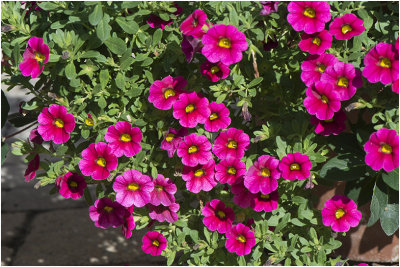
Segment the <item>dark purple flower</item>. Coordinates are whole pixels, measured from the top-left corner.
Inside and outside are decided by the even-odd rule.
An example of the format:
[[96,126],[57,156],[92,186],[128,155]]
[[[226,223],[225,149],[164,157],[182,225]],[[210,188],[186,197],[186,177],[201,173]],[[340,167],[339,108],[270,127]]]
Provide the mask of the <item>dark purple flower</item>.
[[35,128],[31,130],[29,137],[29,139],[32,143],[39,144],[39,145],[43,143],[44,140],[43,139],[39,133],[38,132],[37,128]]
[[193,59],[195,53],[200,52],[203,45],[202,44],[201,39],[197,39],[192,36],[183,34],[183,39],[181,43],[182,51],[184,52],[186,59],[186,60],[189,64]]
[[40,159],[39,154],[36,154],[32,160],[28,163],[28,166],[26,170],[24,175],[25,177],[25,181],[28,182],[35,178],[36,176],[36,172],[39,168],[40,164]]
[[262,4],[263,8],[260,13],[260,15],[268,15],[272,13],[277,12],[278,8],[278,5],[279,1],[261,1],[260,3]]

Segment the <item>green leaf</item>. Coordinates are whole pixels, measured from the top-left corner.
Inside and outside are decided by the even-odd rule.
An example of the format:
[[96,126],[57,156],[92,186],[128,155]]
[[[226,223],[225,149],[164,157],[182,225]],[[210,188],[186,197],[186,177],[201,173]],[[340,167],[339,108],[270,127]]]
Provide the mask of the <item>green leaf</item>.
[[204,234],[206,239],[209,244],[211,244],[211,237],[210,232],[206,229],[208,228],[204,227]]
[[371,226],[371,225],[375,224],[375,222],[379,220],[384,209],[388,202],[388,196],[386,192],[386,190],[387,186],[385,185],[381,179],[378,179],[374,187],[372,199],[370,207],[371,213],[367,226]]
[[168,266],[172,265],[174,261],[176,254],[176,250],[172,250],[171,253],[168,254],[167,259],[168,257],[167,264]]
[[159,44],[162,38],[163,33],[162,29],[158,28],[154,33],[152,43],[153,46],[155,46]]
[[92,206],[93,204],[93,200],[92,198],[89,190],[87,186],[84,191],[84,196],[86,201],[89,206]]
[[115,20],[122,29],[124,31],[129,34],[136,34],[139,29],[139,28],[138,24],[134,21],[131,21],[127,22],[125,18],[121,17],[119,17]]
[[38,6],[42,9],[46,11],[54,10],[55,9],[59,7],[60,6],[49,1],[46,1],[38,3]]
[[280,136],[277,136],[276,139],[277,148],[276,152],[280,159],[282,159],[286,154],[286,150],[287,144],[286,142],[282,140]]
[[388,186],[397,191],[399,191],[399,168],[396,169],[390,172],[383,172],[382,175],[383,180]]
[[389,236],[393,235],[399,227],[399,206],[398,202],[393,204],[389,204],[383,209],[381,217],[381,226],[385,233]]
[[198,242],[198,231],[196,230],[191,230],[189,234],[193,241],[196,243]]
[[247,266],[245,258],[242,254],[240,257],[239,255],[239,263],[238,261],[239,265],[240,266]]
[[102,5],[100,3],[96,5],[93,11],[89,16],[88,19],[89,19],[89,23],[93,26],[97,26],[103,17]]
[[264,77],[259,77],[253,80],[248,84],[248,88],[250,88],[255,86],[262,82],[263,78]]
[[66,77],[70,80],[74,79],[77,75],[75,66],[73,62],[71,62],[66,66],[65,71],[65,73]]
[[324,249],[321,249],[318,253],[317,260],[320,265],[323,266],[325,265],[326,258],[326,254]]
[[82,138],[87,139],[89,137],[90,133],[89,129],[83,129],[82,128],[81,133]]
[[361,159],[356,157],[356,155],[352,154],[344,154],[335,157],[331,159],[321,168],[320,175],[323,178],[331,180],[340,181],[345,180],[343,181],[348,181],[358,179],[365,176],[366,169],[364,164],[361,163]]
[[107,69],[104,69],[100,71],[100,76],[99,74],[100,83],[103,90],[106,87],[109,80],[109,73]]
[[357,12],[359,16],[363,19],[363,24],[367,31],[368,30],[369,30],[373,24],[373,19],[369,16],[367,11],[366,10],[361,8]]
[[3,142],[2,141],[1,148],[1,164],[3,164],[6,158],[9,151],[9,147],[7,143]]
[[9,111],[10,111],[10,106],[8,100],[5,95],[2,89],[1,94],[1,106],[2,104],[1,111],[1,127],[2,129],[7,120]]
[[123,89],[125,88],[125,77],[120,71],[117,75],[117,76],[115,81],[118,88]]
[[104,97],[102,96],[101,96],[98,101],[98,104],[100,108],[104,109],[107,105],[107,103]]
[[113,37],[108,39],[105,41],[106,46],[110,49],[111,52],[118,55],[122,55],[127,49],[126,43],[121,39],[117,37]]
[[111,26],[108,24],[110,20],[110,18],[108,14],[105,14],[102,19],[96,27],[96,34],[99,39],[103,42],[109,38],[110,38]]
[[101,54],[97,51],[89,50],[90,51],[86,51],[79,57],[82,58],[96,58]]
[[222,94],[218,96],[216,100],[217,103],[222,103],[225,99],[227,95],[226,94]]

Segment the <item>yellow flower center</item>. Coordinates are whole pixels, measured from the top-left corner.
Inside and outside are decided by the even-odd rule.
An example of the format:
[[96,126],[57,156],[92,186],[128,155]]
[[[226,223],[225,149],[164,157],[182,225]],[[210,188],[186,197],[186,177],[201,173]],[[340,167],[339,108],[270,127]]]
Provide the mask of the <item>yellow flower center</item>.
[[125,133],[121,135],[120,140],[124,142],[130,142],[131,140],[131,136],[128,134]]
[[217,66],[213,66],[211,69],[211,73],[214,74],[220,71],[220,68]]
[[174,90],[170,88],[168,89],[164,92],[164,98],[167,99],[172,96],[175,96],[176,94]]
[[196,107],[192,104],[189,104],[187,107],[186,105],[185,112],[188,113],[192,112],[195,108]]
[[64,127],[64,123],[63,120],[62,120],[58,118],[56,118],[54,122],[55,125],[59,128],[63,128]]
[[218,118],[218,114],[216,113],[212,113],[209,118],[211,121],[217,119]]
[[70,186],[76,188],[78,186],[77,182],[73,181],[72,180],[69,184]]
[[306,17],[313,18],[315,17],[315,10],[311,8],[306,8],[303,13]]
[[159,191],[162,191],[163,190],[163,186],[159,185],[155,185],[154,187]]
[[88,118],[85,120],[85,124],[89,126],[93,126],[94,124],[94,122],[92,118]]
[[320,73],[324,73],[324,72],[326,68],[327,67],[323,64],[321,64],[318,66],[318,70]]
[[236,169],[233,167],[229,167],[227,171],[229,174],[235,175],[236,173]]
[[114,210],[113,209],[113,208],[109,206],[105,206],[104,209],[104,210],[109,213]]
[[99,157],[96,161],[96,162],[99,166],[104,167],[106,166],[106,161],[103,157]]
[[193,23],[192,24],[195,28],[197,26],[199,22],[198,21],[197,19],[193,19]]
[[159,241],[157,240],[153,240],[152,244],[157,247],[159,246]]
[[237,238],[237,240],[238,240],[243,243],[247,242],[246,241],[246,239],[243,235],[239,235]]
[[44,61],[45,60],[45,56],[42,54],[38,52],[36,52],[35,55],[36,60],[39,61]]
[[270,170],[267,168],[262,168],[261,171],[261,175],[264,177],[269,177],[270,175]]
[[221,38],[218,43],[219,46],[221,47],[228,48],[228,50],[231,46],[231,41],[227,38]]
[[230,140],[227,145],[228,148],[235,149],[237,148],[237,142],[234,140]]
[[336,209],[335,216],[338,220],[339,219],[344,216],[346,212],[342,209],[340,207],[337,211]]
[[188,153],[192,154],[190,153],[194,153],[198,151],[198,150],[197,146],[193,145],[189,147],[188,152]]
[[349,83],[348,79],[344,77],[340,77],[337,83],[338,86],[347,87],[348,87]]
[[330,123],[334,121],[334,119],[332,118],[330,119],[324,120],[324,122],[326,122]]
[[384,57],[386,58],[382,58],[379,62],[379,65],[384,68],[390,68],[391,66],[391,62],[388,58]]
[[174,139],[175,135],[176,134],[170,133],[169,132],[166,138],[166,141],[169,142],[170,142]]
[[199,177],[203,175],[204,173],[203,169],[199,169],[195,171],[194,175],[197,177]]
[[267,199],[267,201],[270,197],[269,194],[260,194],[260,197],[263,199]]
[[318,46],[320,46],[321,43],[321,39],[319,37],[315,37],[312,42],[314,44]]
[[131,183],[128,185],[128,189],[134,191],[139,189],[139,185],[136,183]]
[[342,33],[345,34],[348,32],[351,32],[353,30],[352,27],[346,24],[347,25],[343,25],[341,29]]
[[226,217],[226,215],[222,210],[218,210],[217,212],[217,216],[222,219]]
[[321,96],[321,101],[326,104],[329,102],[328,98],[324,95]]
[[290,169],[291,171],[296,170],[300,170],[300,165],[298,163],[294,163],[290,165]]
[[388,154],[392,153],[392,148],[391,146],[387,144],[383,144],[381,147],[381,151],[386,154]]

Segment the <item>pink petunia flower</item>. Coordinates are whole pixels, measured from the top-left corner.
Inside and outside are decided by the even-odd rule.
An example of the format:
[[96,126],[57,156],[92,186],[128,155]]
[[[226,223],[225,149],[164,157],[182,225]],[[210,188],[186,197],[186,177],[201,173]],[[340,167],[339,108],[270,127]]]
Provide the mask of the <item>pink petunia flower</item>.
[[114,125],[109,126],[107,131],[104,137],[109,146],[114,154],[118,157],[125,155],[127,157],[131,157],[137,154],[141,149],[140,143],[142,139],[142,133],[138,127],[134,127],[128,122],[123,121],[119,121]]
[[60,181],[60,187],[59,192],[64,198],[68,198],[77,199],[83,196],[85,188],[87,187],[87,185],[84,178],[80,175],[76,174],[77,173],[68,172],[68,173],[64,175]]
[[147,254],[151,254],[152,256],[156,256],[161,255],[162,251],[167,247],[167,239],[160,233],[156,231],[150,231],[152,232],[148,232],[143,236],[142,241],[142,250]]
[[392,83],[392,91],[398,94],[399,94],[399,79],[398,79]]
[[152,192],[150,194],[150,203],[156,206],[160,205],[167,206],[172,205],[170,204],[175,203],[175,199],[174,194],[176,193],[177,189],[176,185],[173,182],[173,181],[168,178],[165,178],[162,174],[158,174],[156,179],[153,180],[154,188]]
[[132,235],[132,230],[136,229],[135,228],[135,222],[132,214],[133,210],[133,205],[132,207],[126,208],[125,211],[124,222],[122,226],[122,232],[125,238],[129,239]]
[[254,196],[253,195],[244,185],[244,180],[243,176],[239,177],[238,177],[231,187],[231,191],[234,195],[233,200],[234,203],[242,208],[246,208],[249,207]]
[[23,61],[19,64],[19,68],[23,76],[31,76],[31,78],[37,78],[42,72],[44,68],[44,64],[48,63],[49,57],[49,49],[48,45],[43,43],[43,39],[36,37],[31,37],[28,42],[28,46],[23,55]]
[[362,87],[363,83],[360,71],[355,69],[351,63],[338,62],[332,66],[328,67],[321,76],[321,81],[329,83],[333,85],[336,92],[338,92],[341,101],[348,100],[353,97],[355,93],[358,88]]
[[346,128],[346,114],[341,109],[337,112],[333,114],[335,115],[330,119],[326,120],[318,120],[316,116],[312,116],[310,120],[311,124],[315,125],[316,126],[315,131],[315,133],[320,134],[324,136],[328,136],[332,134],[337,135],[344,131]]
[[150,14],[146,22],[151,28],[161,28],[163,31],[167,25],[168,27],[172,22],[172,20],[166,21],[162,19],[158,16],[154,14]]
[[362,216],[361,211],[357,210],[357,206],[355,202],[347,197],[343,195],[336,195],[329,200],[325,202],[324,207],[321,212],[322,214],[322,221],[325,226],[330,226],[334,232],[345,232],[349,231],[350,227],[357,227]]
[[243,176],[246,172],[246,170],[245,163],[240,160],[241,159],[231,157],[227,157],[229,158],[224,159],[218,164],[217,164],[215,168],[216,172],[215,176],[217,180],[221,183],[227,183],[231,185],[235,182],[237,178]]
[[229,126],[231,122],[229,109],[222,103],[210,102],[209,106],[211,113],[211,114],[208,119],[205,123],[204,127],[206,131],[212,132],[216,132]]
[[324,53],[318,56],[316,55],[311,55],[307,57],[305,61],[304,60],[301,66],[302,71],[301,76],[302,81],[308,86],[308,87],[317,82],[320,81],[321,76],[325,71],[327,67],[332,66],[339,62],[339,60],[333,55]]
[[393,44],[383,43],[378,43],[375,47],[370,50],[364,58],[364,64],[365,66],[362,72],[363,76],[371,83],[381,82],[386,85],[391,83],[399,79],[399,61],[398,57],[395,52]]
[[385,171],[389,172],[395,169],[399,166],[399,135],[395,132],[397,131],[383,128],[376,132],[372,133],[368,141],[364,144],[364,149],[366,153],[365,160],[366,164],[372,168],[373,170],[377,171],[383,168]]
[[177,203],[172,203],[172,204],[168,206],[164,206],[160,205],[159,206],[155,206],[151,204],[147,204],[146,206],[149,210],[149,217],[160,222],[168,221],[166,222],[172,223],[178,220],[179,218],[177,214],[178,211],[180,207],[181,206]]
[[30,161],[29,162],[26,170],[24,175],[25,179],[25,182],[29,182],[36,177],[36,171],[39,169],[40,165],[40,158],[39,154],[36,154],[32,160]]
[[207,98],[203,97],[195,92],[185,93],[180,94],[178,100],[174,103],[173,108],[173,117],[179,120],[179,123],[184,127],[192,128],[197,126],[198,123],[204,124],[210,116],[211,112],[209,108],[209,102]]
[[201,135],[197,135],[196,133],[192,133],[191,135],[185,136],[183,142],[180,143],[177,151],[177,155],[182,158],[182,163],[187,166],[193,167],[199,164],[205,164],[211,160],[212,160],[212,155],[210,151],[211,147],[211,144],[205,136]]
[[289,153],[284,157],[280,160],[279,169],[282,174],[282,178],[293,181],[294,179],[300,180],[304,180],[310,176],[310,169],[312,168],[312,164],[307,155],[298,152],[294,153]]
[[214,176],[215,172],[215,163],[213,159],[209,159],[206,164],[202,165],[198,165],[194,167],[190,167],[186,166],[183,167],[182,178],[186,183],[186,188],[190,191],[194,193],[198,193],[202,190],[207,192],[211,190],[215,186],[217,185],[217,181],[216,181]]
[[264,8],[260,11],[260,15],[268,15],[272,13],[274,13],[278,11],[278,7],[279,1],[260,1],[260,2],[263,7]]
[[212,63],[207,60],[201,64],[201,74],[205,76],[207,79],[213,82],[217,82],[221,79],[225,79],[230,74],[230,70],[228,66],[220,62],[214,63]]
[[88,148],[82,151],[82,158],[79,162],[79,167],[83,175],[87,176],[91,176],[95,180],[103,180],[109,177],[111,171],[117,168],[118,162],[117,157],[113,154],[110,146],[103,142],[95,143],[91,143]]
[[299,46],[301,50],[305,52],[309,52],[311,54],[315,54],[319,55],[324,53],[326,49],[330,49],[332,42],[332,35],[326,30],[321,31],[323,32],[319,32],[312,34],[303,33],[301,36],[301,41],[299,42]]
[[296,31],[305,31],[305,33],[310,34],[317,32],[321,32],[325,27],[325,23],[331,20],[330,7],[328,3],[323,1],[291,1],[288,6],[289,13],[287,16],[288,21]]
[[207,16],[204,12],[203,10],[197,9],[183,21],[180,27],[180,29],[184,35],[190,35],[194,37],[195,38],[201,38],[204,34],[203,26],[206,25]]
[[365,27],[363,25],[363,20],[358,18],[357,16],[351,13],[349,13],[337,18],[336,18],[330,23],[329,27],[329,31],[336,39],[341,40],[347,40],[352,38],[352,37],[360,35],[365,31]]
[[270,212],[278,208],[278,203],[279,195],[277,190],[275,190],[268,194],[263,194],[260,192],[254,195],[254,196],[251,202],[251,208],[258,212],[262,211],[263,210],[266,212]]
[[329,83],[320,81],[307,88],[306,93],[307,97],[305,98],[303,103],[307,110],[311,115],[316,115],[317,118],[321,120],[327,120],[332,118],[335,112],[339,111],[341,106],[340,98],[338,92],[333,90],[333,86]]
[[167,76],[161,80],[154,81],[149,90],[149,94],[148,101],[153,104],[156,108],[163,110],[169,110],[177,100],[180,94],[184,92],[183,88],[188,84],[184,77],[180,76],[176,77]]
[[160,148],[167,151],[170,158],[172,158],[179,145],[183,140],[184,136],[188,135],[188,131],[187,128],[180,128],[179,131],[173,128],[170,128],[166,134],[164,139],[161,143],[161,144]]
[[279,160],[272,157],[268,155],[261,155],[257,160],[249,169],[246,173],[244,177],[244,186],[252,193],[256,193],[260,192],[263,194],[269,194],[277,189],[278,185],[277,180],[282,176],[278,169]]
[[154,189],[154,185],[152,180],[149,176],[145,175],[140,172],[136,170],[126,170],[123,174],[116,177],[113,185],[113,189],[116,193],[116,201],[125,207],[129,207],[133,205],[137,207],[142,207],[149,203],[151,198],[151,193]]
[[202,38],[202,42],[204,46],[202,49],[202,54],[206,57],[209,62],[215,63],[221,61],[224,65],[229,65],[233,64],[242,60],[242,51],[247,50],[248,46],[245,35],[232,25],[216,24],[207,31]]
[[95,201],[94,205],[89,207],[89,213],[90,219],[94,222],[96,227],[99,227],[105,229],[111,227],[116,228],[124,223],[124,217],[126,213],[126,208],[121,205],[117,202],[115,202],[108,198],[102,198]]
[[225,203],[219,200],[215,199],[210,202],[206,203],[202,210],[203,217],[203,223],[208,229],[212,231],[216,231],[216,230],[220,233],[225,233],[231,229],[233,220],[235,219],[235,215],[233,211],[230,207],[225,207]]
[[32,143],[37,144],[42,144],[44,140],[43,139],[39,133],[38,132],[37,128],[35,128],[30,131],[29,139]]
[[212,151],[218,158],[223,159],[230,157],[239,158],[239,159],[243,157],[250,144],[249,137],[244,131],[239,129],[234,128],[230,128],[220,132],[219,136],[215,139],[214,146]]
[[246,226],[241,223],[233,226],[226,234],[226,239],[225,246],[230,253],[235,253],[238,255],[247,255],[251,253],[251,248],[255,246],[256,242],[254,233],[252,229]]
[[66,107],[54,104],[53,104],[48,107],[44,107],[41,113],[39,114],[38,119],[39,124],[38,129],[38,133],[42,136],[43,140],[48,141],[52,140],[55,144],[59,144],[67,142],[70,138],[69,133],[73,131],[75,127],[75,118],[71,113],[67,113]]

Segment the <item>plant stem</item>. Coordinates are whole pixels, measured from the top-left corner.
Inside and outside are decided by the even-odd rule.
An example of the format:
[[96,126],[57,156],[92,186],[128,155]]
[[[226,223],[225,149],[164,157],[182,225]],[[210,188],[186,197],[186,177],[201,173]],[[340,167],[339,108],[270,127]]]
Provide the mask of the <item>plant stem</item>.
[[39,122],[36,121],[34,122],[21,130],[16,132],[12,134],[2,138],[2,140],[3,142],[8,139],[28,129]]

